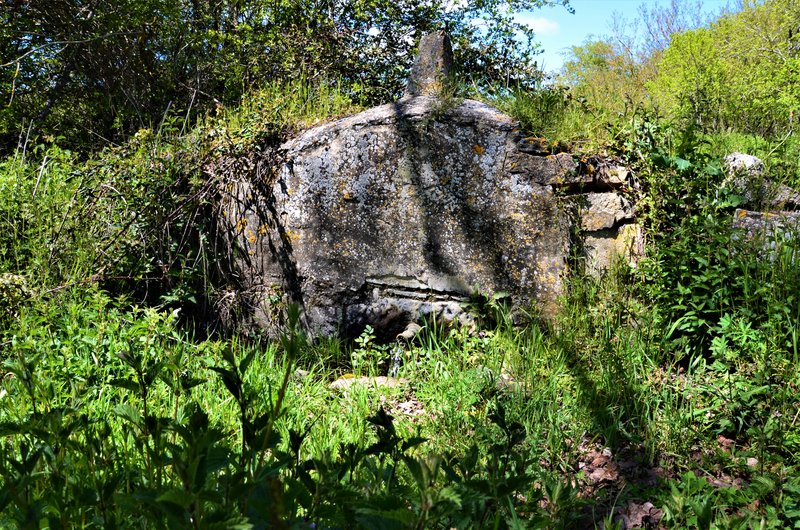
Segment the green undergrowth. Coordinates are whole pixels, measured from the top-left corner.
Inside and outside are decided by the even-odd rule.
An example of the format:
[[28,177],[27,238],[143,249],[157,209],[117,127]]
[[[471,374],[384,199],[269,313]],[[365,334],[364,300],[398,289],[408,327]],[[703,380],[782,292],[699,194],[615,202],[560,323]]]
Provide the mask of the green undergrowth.
[[[597,146],[628,161],[637,182],[624,192],[636,199],[648,242],[647,255],[635,268],[622,264],[599,279],[577,275],[569,279],[559,316],[548,322],[509,313],[498,296],[472,304],[475,326],[450,326],[428,321],[410,344],[380,344],[369,327],[353,344],[331,339],[308,340],[297,326],[297,308],[282,307],[287,326],[281,338],[215,334],[200,326],[215,288],[225,288],[212,221],[219,182],[209,178],[208,164],[230,163],[226,171],[246,171],[252,153],[264,153],[300,128],[356,110],[335,83],[301,83],[264,88],[238,110],[220,108],[192,127],[179,114],[167,115],[156,130],[142,130],[131,141],[87,160],[57,147],[31,144],[0,165],[0,526],[54,528],[619,528],[621,511],[650,502],[659,513],[659,524],[672,528],[783,528],[800,526],[800,428],[798,418],[800,287],[796,237],[789,231],[753,242],[731,228],[731,215],[744,199],[726,183],[719,158],[732,149],[758,153],[782,182],[796,182],[796,141],[685,129],[636,108],[611,118],[562,91],[511,92],[494,102],[520,118],[525,133],[559,139],[582,149]],[[397,386],[375,384],[394,364],[400,358]]]
[[[647,500],[662,510],[668,527],[726,528],[787,527],[798,522],[798,490],[797,351],[774,337],[781,324],[772,313],[763,320],[748,320],[739,312],[719,319],[708,350],[683,353],[680,338],[664,333],[657,314],[641,304],[635,272],[622,269],[600,281],[582,277],[571,282],[563,313],[554,323],[513,326],[501,306],[489,304],[491,326],[445,328],[429,322],[412,344],[402,347],[399,387],[381,387],[365,382],[343,390],[331,388],[331,382],[384,374],[388,351],[366,332],[354,345],[307,341],[294,326],[296,312],[288,307],[286,335],[280,340],[197,340],[180,329],[175,311],[133,307],[90,285],[62,290],[20,305],[2,336],[0,520],[4,526],[79,527],[514,528],[575,528],[612,523],[614,507]],[[607,448],[622,464],[661,472],[655,484],[623,480],[593,483],[581,469],[591,448]],[[785,296],[778,286],[758,296]]]
[[[519,120],[522,134],[548,139],[553,152],[617,157],[630,167],[631,179],[622,191],[633,202],[646,239],[646,256],[635,266],[623,262],[599,278],[576,274],[566,279],[560,314],[546,322],[504,307],[501,296],[475,297],[472,327],[428,321],[410,342],[381,344],[369,327],[354,342],[306,338],[299,326],[299,309],[275,302],[285,324],[281,337],[216,332],[214,303],[219,293],[235,290],[214,219],[228,179],[255,177],[278,145],[304,128],[359,111],[358,95],[375,94],[401,70],[343,81],[323,77],[342,68],[314,66],[291,82],[263,83],[232,109],[211,98],[203,111],[173,108],[118,146],[103,138],[100,153],[81,135],[74,139],[20,135],[18,149],[0,161],[0,528],[313,528],[420,529],[623,528],[638,513],[642,528],[800,528],[800,274],[797,232],[787,228],[753,238],[731,228],[732,215],[746,200],[725,174],[720,159],[736,150],[761,157],[770,181],[800,185],[800,144],[794,134],[797,101],[796,15],[778,0],[754,4],[703,29],[673,35],[665,51],[634,61],[611,45],[577,47],[559,86],[522,79],[524,88],[454,88],[444,107],[463,96],[480,97]],[[738,45],[766,37],[773,51]],[[395,367],[394,385],[377,384]],[[62,145],[83,145],[87,152],[67,152]]]
[[584,100],[578,99],[566,87],[543,85],[534,89],[512,90],[488,101],[518,120],[522,131],[529,135],[545,138],[552,142],[554,150],[566,150],[595,154],[606,146],[610,139],[609,128],[613,120],[605,111],[591,108]]
[[156,129],[143,129],[123,145],[109,147],[85,160],[80,155],[34,140],[0,162],[0,273],[16,274],[37,292],[96,282],[112,292],[131,293],[133,298],[148,304],[169,303],[197,316],[208,316],[210,292],[219,281],[219,250],[212,213],[227,176],[251,170],[250,161],[306,126],[346,114],[357,108],[335,82],[299,80],[288,84],[270,84],[251,94],[238,109],[219,108],[193,125],[179,112],[167,113]]
[[[473,96],[493,104],[519,121],[521,132],[550,140],[553,151],[568,150],[578,156],[603,154],[620,156],[632,165],[649,164],[651,155],[662,149],[670,151],[688,151],[710,158],[721,159],[735,151],[755,155],[764,162],[766,174],[771,181],[800,187],[800,145],[792,127],[769,136],[729,129],[710,129],[688,124],[676,119],[667,119],[651,106],[625,101],[620,110],[612,110],[596,104],[564,86],[544,84],[534,88],[510,90],[491,98],[478,94]],[[646,136],[652,137],[646,144],[636,143]]]

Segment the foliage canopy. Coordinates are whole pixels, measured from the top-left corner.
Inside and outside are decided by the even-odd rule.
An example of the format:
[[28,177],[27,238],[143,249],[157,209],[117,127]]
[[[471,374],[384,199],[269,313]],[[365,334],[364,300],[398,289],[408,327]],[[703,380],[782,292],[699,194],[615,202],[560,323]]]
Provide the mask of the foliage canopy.
[[5,2],[0,14],[0,93],[5,101],[0,114],[0,152],[9,152],[29,130],[59,138],[63,147],[96,147],[125,138],[141,128],[153,127],[169,109],[198,112],[221,105],[237,104],[243,94],[268,82],[288,81],[304,74],[308,79],[337,79],[346,86],[354,99],[373,104],[399,95],[419,36],[436,28],[450,31],[458,61],[467,77],[484,87],[501,80],[507,83],[535,78],[534,56],[536,47],[531,29],[514,21],[513,13],[550,4],[568,5],[568,0],[467,0],[459,2],[440,0],[140,0],[70,2],[33,0]]
[[[650,43],[637,44],[623,34],[574,46],[561,76],[562,80],[597,108],[621,111],[627,102],[657,110],[664,115],[709,132],[733,131],[772,137],[792,127],[800,110],[800,91],[800,5],[797,0],[771,0],[766,2],[745,2],[739,12],[724,14],[715,21],[705,24],[696,7],[675,2],[661,10],[645,11],[644,20],[652,37]],[[690,21],[686,16],[686,12],[696,12]]]

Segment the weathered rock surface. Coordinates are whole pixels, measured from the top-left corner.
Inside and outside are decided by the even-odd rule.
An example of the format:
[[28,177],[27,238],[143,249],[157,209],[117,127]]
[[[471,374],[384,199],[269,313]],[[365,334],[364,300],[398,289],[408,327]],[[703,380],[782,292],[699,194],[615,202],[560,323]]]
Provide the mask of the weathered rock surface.
[[778,242],[787,240],[800,234],[800,212],[786,211],[761,212],[738,209],[734,212],[733,228],[743,231],[747,240],[759,242],[766,248],[774,250]]
[[766,176],[764,163],[757,157],[745,153],[734,152],[724,158],[723,165],[727,173],[725,184],[743,197],[746,205],[752,208],[771,210],[795,210],[800,209],[800,193],[791,187],[773,182]]
[[733,238],[737,248],[744,248],[746,252],[760,260],[772,261],[788,259],[788,262],[796,264],[798,259],[797,250],[797,239],[800,235],[800,212],[784,211],[762,212],[737,209],[734,214],[732,225],[734,232]]
[[240,171],[216,169],[224,174],[225,198],[219,206],[220,221],[231,249],[231,288],[226,292],[240,319],[276,334],[282,305],[290,301],[302,307],[306,326],[315,335],[357,335],[369,324],[384,338],[393,339],[411,323],[430,315],[446,320],[463,319],[463,306],[472,293],[509,292],[515,305],[534,306],[545,318],[555,312],[572,249],[573,226],[586,238],[587,271],[600,274],[622,253],[627,260],[639,246],[632,227],[633,207],[624,194],[633,182],[630,172],[616,161],[598,156],[579,160],[541,138],[522,138],[514,121],[489,105],[469,100],[454,102],[439,97],[450,75],[452,56],[447,35],[436,33],[423,38],[404,99],[307,130],[294,139],[238,164]]
[[372,377],[364,376],[362,377],[343,377],[332,382],[329,387],[334,390],[347,390],[353,387],[388,388],[397,388],[407,385],[407,380],[402,378],[389,377],[385,376],[378,376]]
[[440,96],[452,76],[453,64],[453,55],[449,37],[444,32],[435,32],[426,35],[421,38],[418,52],[407,84],[406,97],[424,96]]
[[[373,109],[307,131],[279,148],[279,162],[270,174],[237,182],[224,209],[226,222],[241,248],[239,264],[256,322],[268,328],[274,320],[268,301],[281,295],[302,305],[309,327],[319,334],[357,334],[368,323],[394,337],[410,321],[428,313],[455,319],[472,291],[512,293],[515,303],[536,305],[546,314],[554,310],[568,262],[570,220],[555,191],[562,175],[574,170],[567,157],[531,155],[519,151],[515,122],[488,105],[468,100],[446,109],[436,97],[415,97]],[[521,173],[512,160],[532,168]]]
[[634,219],[633,207],[623,195],[612,192],[604,193],[589,193],[579,196],[578,203],[581,229],[588,232],[611,229],[617,227],[624,221],[630,221]]
[[739,152],[735,152],[728,155],[724,158],[723,163],[730,176],[747,176],[753,178],[763,177],[765,167],[763,161],[754,156]]
[[731,153],[723,161],[728,174],[725,184],[733,189],[744,198],[746,206],[762,210],[736,209],[731,226],[739,233],[734,238],[749,243],[750,249],[767,259],[775,259],[775,252],[780,245],[800,236],[800,212],[794,211],[800,208],[800,193],[789,186],[776,184],[767,178],[763,162],[755,156],[739,153]]
[[618,229],[602,230],[585,234],[583,238],[583,258],[586,272],[595,276],[601,275],[614,265],[615,261],[620,259],[629,265],[634,265],[644,254],[644,237],[641,225],[634,223],[621,225]]
[[279,307],[288,301],[301,304],[308,328],[316,335],[358,335],[368,323],[384,337],[393,338],[410,323],[431,314],[448,321],[463,318],[463,305],[472,293],[510,293],[515,304],[536,307],[546,317],[555,313],[573,243],[570,235],[575,222],[584,239],[586,271],[600,275],[620,256],[632,262],[641,252],[641,231],[633,221],[633,206],[620,190],[631,182],[625,168],[596,160],[591,164],[578,163],[567,153],[551,154],[535,147],[535,139],[520,137],[514,121],[487,104],[466,100],[448,108],[436,97],[411,97],[311,129],[272,151],[239,178],[226,178],[228,198],[220,208],[235,254],[233,269],[238,277],[236,295],[245,319],[272,333],[277,332]]

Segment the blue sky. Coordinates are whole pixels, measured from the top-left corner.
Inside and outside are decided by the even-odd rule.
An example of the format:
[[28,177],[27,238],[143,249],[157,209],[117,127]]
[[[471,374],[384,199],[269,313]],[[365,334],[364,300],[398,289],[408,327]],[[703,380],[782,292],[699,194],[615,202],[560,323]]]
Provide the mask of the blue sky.
[[[640,5],[645,4],[649,6],[668,5],[671,0],[569,0],[576,13],[571,14],[562,6],[545,8],[520,14],[517,19],[528,24],[536,31],[537,39],[542,45],[544,53],[539,56],[539,62],[549,72],[558,71],[564,62],[563,53],[573,45],[580,45],[590,36],[598,37],[610,34],[615,15],[619,15],[628,21],[632,21],[637,17]],[[702,8],[709,12],[717,13],[730,4],[729,0],[702,0]],[[677,0],[685,3],[691,0]]]

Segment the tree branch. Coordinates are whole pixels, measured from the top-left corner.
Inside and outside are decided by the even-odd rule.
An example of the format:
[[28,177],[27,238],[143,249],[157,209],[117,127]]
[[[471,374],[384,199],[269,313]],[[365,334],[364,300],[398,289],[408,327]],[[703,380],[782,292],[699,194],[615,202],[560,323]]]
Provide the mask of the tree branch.
[[137,35],[141,33],[141,31],[128,31],[126,32],[111,32],[101,35],[85,39],[75,40],[52,41],[33,48],[14,59],[6,63],[0,64],[0,68],[8,67],[18,63],[25,58],[41,50],[56,46],[64,46],[55,53],[59,53],[69,45],[78,44],[83,44],[105,39],[111,37],[133,35]]

